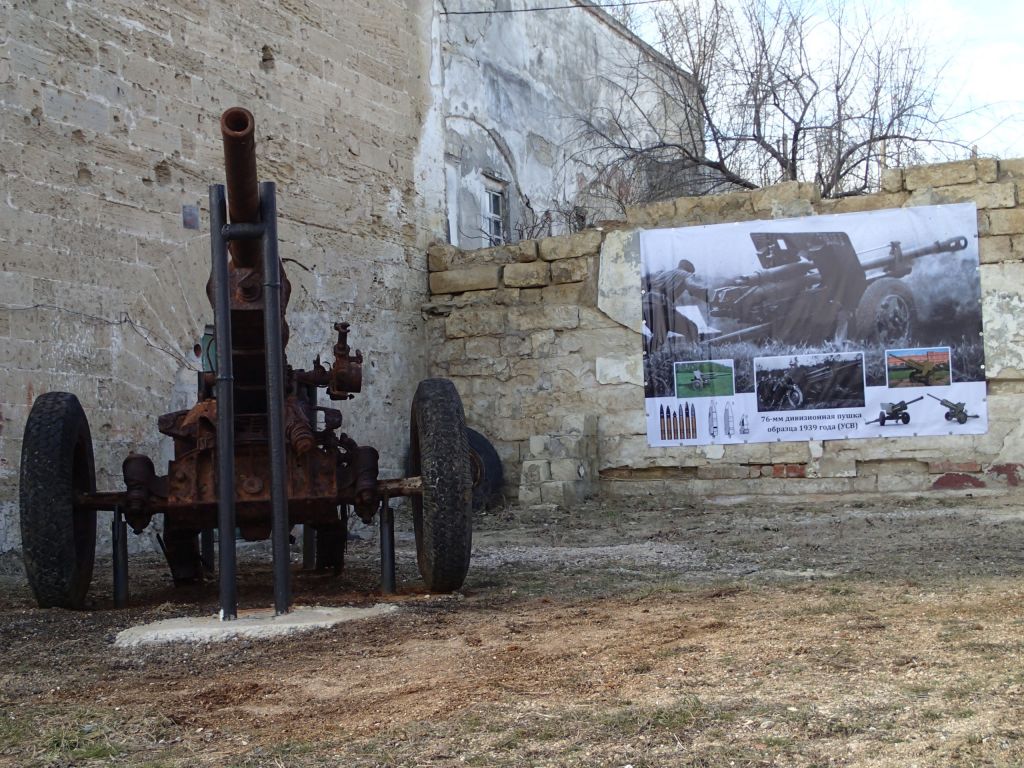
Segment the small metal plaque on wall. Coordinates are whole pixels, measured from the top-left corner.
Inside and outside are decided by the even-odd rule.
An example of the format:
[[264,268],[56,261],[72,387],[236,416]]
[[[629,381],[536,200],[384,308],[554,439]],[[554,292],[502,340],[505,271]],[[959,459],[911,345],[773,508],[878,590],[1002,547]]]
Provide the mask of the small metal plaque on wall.
[[199,209],[197,205],[182,205],[182,224],[185,229],[198,230],[200,227]]

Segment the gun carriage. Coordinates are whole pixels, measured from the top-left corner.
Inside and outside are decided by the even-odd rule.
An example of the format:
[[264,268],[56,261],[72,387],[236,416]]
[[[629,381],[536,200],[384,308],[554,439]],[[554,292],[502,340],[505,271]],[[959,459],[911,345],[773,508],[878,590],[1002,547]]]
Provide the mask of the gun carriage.
[[899,423],[905,425],[909,424],[910,420],[909,405],[924,399],[922,395],[910,401],[900,401],[896,403],[881,403],[881,408],[878,418],[865,422],[866,425],[877,423],[882,426]]
[[929,394],[929,397],[939,402],[947,410],[943,413],[945,421],[955,421],[961,425],[965,424],[969,418],[979,418],[978,414],[969,414],[965,402],[955,402]]

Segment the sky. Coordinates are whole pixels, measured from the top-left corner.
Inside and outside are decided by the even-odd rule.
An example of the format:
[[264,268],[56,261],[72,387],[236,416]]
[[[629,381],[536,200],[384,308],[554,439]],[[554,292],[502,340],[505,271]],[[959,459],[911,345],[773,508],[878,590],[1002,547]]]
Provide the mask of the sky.
[[948,56],[942,90],[955,111],[977,110],[956,122],[961,138],[970,144],[977,144],[980,154],[1002,157],[1024,157],[1024,4],[1017,0],[906,0],[907,9],[914,17],[920,17],[932,43],[931,48],[937,60]]
[[[919,28],[911,32],[911,40],[926,41],[934,67],[943,67],[939,96],[943,112],[951,116],[962,115],[950,123],[946,138],[977,146],[979,155],[1005,158],[1024,157],[1024,2],[1020,0],[891,0],[874,5],[876,10],[904,10]],[[654,25],[643,25],[637,31],[654,44]],[[636,11],[641,18],[649,12],[645,6],[637,6]]]

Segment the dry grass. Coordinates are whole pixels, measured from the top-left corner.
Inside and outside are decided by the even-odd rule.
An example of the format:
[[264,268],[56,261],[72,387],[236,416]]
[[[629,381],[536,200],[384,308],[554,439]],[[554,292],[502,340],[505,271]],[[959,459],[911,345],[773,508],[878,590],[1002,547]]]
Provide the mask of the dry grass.
[[[282,640],[120,651],[110,645],[114,632],[128,624],[195,611],[167,586],[159,562],[133,563],[134,607],[125,613],[108,610],[79,614],[30,608],[24,589],[10,590],[0,607],[0,766],[629,766],[1024,766],[1020,712],[1024,709],[1022,517],[1013,510],[897,508],[714,510],[604,505],[569,512],[549,511],[490,524],[478,538],[481,556],[462,600],[417,595],[409,550],[401,550],[402,610],[395,615]],[[371,602],[376,563],[371,543],[355,549],[351,571],[341,586],[326,577],[298,574],[295,587],[300,602]],[[269,602],[269,564],[249,564],[242,599]],[[538,542],[549,550],[547,561],[524,557],[486,566],[512,546]],[[706,552],[703,559],[671,554],[653,565],[641,557],[667,542]],[[567,540],[594,554],[585,564],[566,562]],[[211,608],[211,589],[192,596]],[[597,547],[622,541],[634,548]]]

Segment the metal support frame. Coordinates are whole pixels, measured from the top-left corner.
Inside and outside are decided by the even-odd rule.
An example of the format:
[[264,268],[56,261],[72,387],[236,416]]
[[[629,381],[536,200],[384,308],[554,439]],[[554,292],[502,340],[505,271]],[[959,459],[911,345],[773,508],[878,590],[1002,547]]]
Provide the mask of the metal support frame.
[[392,595],[396,593],[395,546],[394,539],[394,516],[389,497],[386,492],[381,501],[379,526],[380,534],[381,566],[381,589],[384,594]]
[[216,394],[217,402],[217,475],[218,497],[218,554],[220,618],[224,621],[237,619],[236,548],[234,532],[236,525],[234,480],[234,419],[233,376],[227,241],[224,230],[226,223],[226,198],[224,185],[210,185],[211,252],[215,293],[215,329],[217,352]]
[[281,266],[278,254],[276,218],[276,185],[272,182],[261,182],[260,187],[260,223],[227,224],[224,185],[210,186],[211,248],[214,269],[217,358],[217,392],[218,512],[221,619],[226,620],[237,618],[234,481],[234,418],[232,352],[227,242],[233,240],[261,240],[262,252],[265,349],[266,357],[268,433],[271,485],[272,536],[275,614],[288,613],[290,607],[289,534],[284,418],[284,361],[281,310]]
[[127,607],[129,597],[128,576],[127,524],[119,508],[114,510],[111,526],[112,535],[113,575],[113,592],[115,608],[123,608]]

